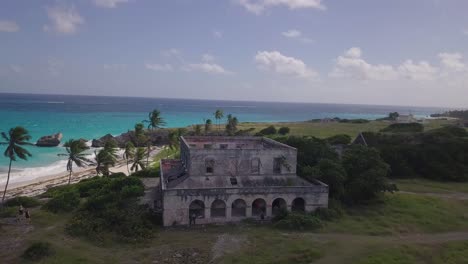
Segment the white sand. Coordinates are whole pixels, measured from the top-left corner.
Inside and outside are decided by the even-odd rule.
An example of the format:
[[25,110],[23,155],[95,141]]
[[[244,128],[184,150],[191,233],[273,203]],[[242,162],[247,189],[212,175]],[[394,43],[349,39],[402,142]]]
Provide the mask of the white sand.
[[[35,196],[45,192],[48,188],[56,186],[63,185],[68,183],[69,175],[68,171],[44,176],[41,176],[31,180],[11,182],[8,187],[6,197],[9,198],[19,196]],[[71,178],[71,183],[76,183],[83,179],[90,178],[96,176],[96,172],[95,167],[88,167],[86,168],[80,168],[73,172]],[[116,166],[110,168],[111,173],[116,173],[120,172],[128,175],[127,165],[125,160],[122,159],[117,162]],[[150,154],[151,159],[160,152],[162,148],[158,147],[154,147]],[[4,183],[0,187],[0,194],[3,195]]]

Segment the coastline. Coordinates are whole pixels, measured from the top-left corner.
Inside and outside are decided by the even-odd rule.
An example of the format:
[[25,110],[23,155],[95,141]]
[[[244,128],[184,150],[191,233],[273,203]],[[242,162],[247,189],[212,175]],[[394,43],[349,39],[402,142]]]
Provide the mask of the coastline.
[[[6,195],[6,199],[10,199],[19,196],[26,196],[30,197],[39,195],[47,191],[49,188],[67,184],[69,176],[69,172],[62,172],[41,176],[36,178],[23,181],[10,182]],[[84,179],[91,178],[97,176],[96,171],[94,167],[89,166],[84,168],[80,168],[76,171],[72,173],[71,183],[76,183]],[[110,168],[110,172],[115,173],[123,173],[128,175],[126,160],[122,159],[118,159],[116,166]],[[150,159],[154,158],[164,147],[154,147],[150,154]],[[0,187],[0,195],[3,195],[4,183]]]

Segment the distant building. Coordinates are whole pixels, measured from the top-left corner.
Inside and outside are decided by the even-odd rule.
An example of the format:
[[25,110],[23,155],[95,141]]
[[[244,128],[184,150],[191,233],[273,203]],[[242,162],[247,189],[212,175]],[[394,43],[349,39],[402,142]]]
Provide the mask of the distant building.
[[409,115],[400,115],[396,118],[396,122],[399,123],[413,123],[417,122],[417,119],[411,114],[407,114]]
[[328,207],[328,186],[318,181],[310,182],[296,176],[297,149],[267,138],[257,137],[197,137],[180,137],[180,159],[166,159],[161,161],[161,173],[159,191],[159,199],[156,203],[157,207],[162,210],[164,226],[179,225],[188,225],[191,217],[195,216],[195,224],[220,223],[238,221],[246,218],[269,219],[283,210],[294,211],[314,211],[317,207]]

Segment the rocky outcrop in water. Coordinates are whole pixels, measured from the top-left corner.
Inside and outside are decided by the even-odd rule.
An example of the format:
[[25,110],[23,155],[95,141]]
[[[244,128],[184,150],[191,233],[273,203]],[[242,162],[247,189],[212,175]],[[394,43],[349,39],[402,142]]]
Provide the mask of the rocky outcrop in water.
[[61,141],[63,136],[62,133],[57,133],[57,134],[45,136],[42,137],[37,141],[36,146],[43,147],[55,147],[59,145]]

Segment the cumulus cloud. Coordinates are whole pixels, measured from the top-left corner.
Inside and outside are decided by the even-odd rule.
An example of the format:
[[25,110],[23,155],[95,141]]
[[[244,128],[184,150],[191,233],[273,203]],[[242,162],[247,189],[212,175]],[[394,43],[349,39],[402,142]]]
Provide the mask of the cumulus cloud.
[[281,74],[296,76],[296,77],[310,79],[316,78],[319,74],[317,72],[307,66],[302,60],[291,57],[286,56],[277,51],[258,51],[254,59],[259,69],[275,72]]
[[353,47],[346,51],[343,55],[338,57],[334,68],[329,75],[336,78],[347,78],[361,80],[395,80],[402,79],[420,81],[428,81],[438,79],[440,71],[439,68],[432,66],[429,62],[424,61],[415,62],[409,58],[399,65],[395,66],[384,64],[372,64],[363,59],[361,49],[357,47]]
[[207,62],[212,62],[216,59],[215,58],[213,55],[206,53],[207,54],[203,54],[202,57],[202,61]]
[[424,61],[418,62],[420,63],[415,63],[411,60],[407,60],[398,67],[398,73],[404,78],[412,80],[425,81],[434,80],[437,76],[439,70],[435,67],[431,66],[428,62]]
[[99,7],[108,8],[116,8],[118,4],[122,3],[126,3],[130,1],[128,0],[93,0],[94,4]]
[[441,61],[442,67],[443,65],[445,69],[455,71],[463,71],[467,70],[467,66],[462,62],[463,57],[462,54],[458,53],[439,53],[438,55]]
[[380,64],[376,65],[371,64],[367,62],[361,58],[362,53],[361,49],[357,47],[354,47],[346,51],[344,55],[340,56],[336,59],[336,64],[334,68],[330,74],[331,77],[348,78],[363,80],[394,80],[398,78],[398,73],[393,66],[389,65]]
[[17,23],[13,21],[1,20],[0,21],[0,32],[8,32],[10,33],[19,31],[20,28],[19,27]]
[[322,0],[236,0],[237,3],[242,6],[248,11],[255,14],[259,15],[263,13],[265,9],[272,7],[279,6],[284,6],[292,10],[297,9],[302,9],[309,8],[323,10],[327,8],[322,4]]
[[73,6],[69,7],[63,7],[55,6],[57,7],[47,8],[47,14],[49,18],[51,25],[45,25],[44,28],[45,31],[54,31],[58,33],[65,34],[72,34],[76,32],[79,25],[84,24],[84,20],[75,9]]
[[173,66],[169,64],[154,64],[146,63],[145,66],[146,69],[154,71],[162,72],[166,72],[173,71]]

